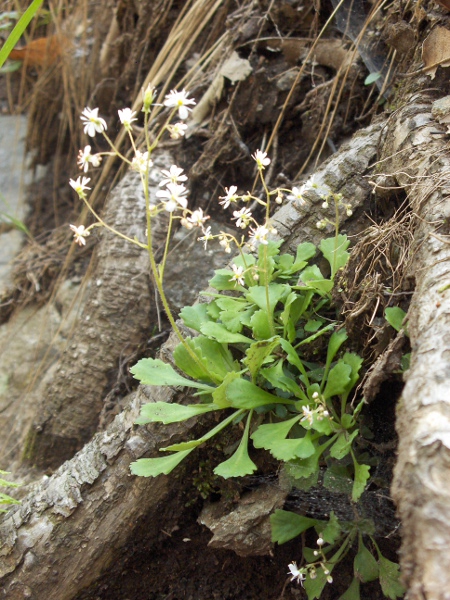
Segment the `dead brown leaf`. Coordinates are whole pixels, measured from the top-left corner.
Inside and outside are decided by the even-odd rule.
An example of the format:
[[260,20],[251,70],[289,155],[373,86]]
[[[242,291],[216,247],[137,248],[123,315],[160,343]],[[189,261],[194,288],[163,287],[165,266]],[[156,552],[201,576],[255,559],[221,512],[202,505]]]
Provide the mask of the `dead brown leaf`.
[[438,66],[446,67],[450,66],[450,30],[443,27],[435,27],[425,40],[422,49],[422,57],[426,70],[433,80]]

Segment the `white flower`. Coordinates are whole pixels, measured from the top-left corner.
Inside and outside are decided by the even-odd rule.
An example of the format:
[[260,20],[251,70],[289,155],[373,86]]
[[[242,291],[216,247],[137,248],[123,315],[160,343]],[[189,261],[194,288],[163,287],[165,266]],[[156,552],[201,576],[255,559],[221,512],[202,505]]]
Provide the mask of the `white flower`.
[[251,218],[252,214],[250,210],[246,208],[242,208],[241,210],[233,212],[233,220],[236,220],[236,226],[242,229],[244,229],[249,225]]
[[237,188],[238,187],[233,185],[229,188],[225,188],[226,195],[218,198],[223,201],[218,203],[224,207],[222,208],[227,209],[231,202],[232,203],[236,202],[238,200],[238,196],[236,194]]
[[122,124],[128,131],[130,131],[132,126],[131,125],[133,122],[137,120],[136,116],[136,112],[131,110],[130,108],[124,108],[126,109],[118,110],[118,112],[119,118]]
[[75,243],[80,244],[78,245],[83,246],[87,243],[85,238],[90,235],[90,233],[82,224],[78,227],[74,225],[70,224],[70,228],[74,233],[74,237]]
[[244,273],[244,269],[242,266],[238,266],[233,263],[232,265],[233,275],[229,281],[234,281],[238,283],[239,285],[243,286],[245,285],[244,276],[243,278]]
[[91,137],[95,136],[96,132],[101,133],[107,129],[107,124],[103,118],[98,117],[99,108],[91,109],[87,107],[82,111],[81,117],[80,117],[84,124],[84,133]]
[[77,163],[82,170],[86,173],[89,168],[89,164],[92,164],[93,167],[97,167],[100,165],[102,158],[100,155],[96,154],[92,155],[91,152],[91,146],[87,145],[84,149],[79,151]]
[[185,195],[187,191],[184,185],[180,185],[175,183],[168,183],[165,190],[160,190],[156,192],[156,196],[160,198],[165,198],[167,199],[162,201],[164,208],[167,212],[173,212],[180,206],[185,209],[187,206],[187,199]]
[[296,580],[303,585],[303,581],[305,580],[305,575],[299,570],[295,561],[294,561],[288,565],[289,570],[288,575],[292,576],[291,577],[291,582],[295,580]]
[[209,225],[207,228],[203,230],[204,235],[198,238],[197,237],[198,241],[203,241],[204,243],[204,248],[206,251],[208,241],[209,241],[215,238],[214,237],[211,233],[211,228]]
[[187,107],[190,105],[194,105],[196,104],[194,99],[188,99],[188,93],[183,89],[180,93],[175,90],[171,90],[169,94],[165,96],[164,105],[170,108],[178,108],[178,114],[180,119],[185,120],[192,109]]
[[313,189],[322,199],[325,199],[331,194],[331,190],[329,186],[319,180],[319,176],[314,175],[304,184],[305,190]]
[[297,187],[293,187],[291,191],[291,194],[287,196],[288,201],[289,200],[294,200],[298,201],[301,205],[305,204],[305,199],[303,198],[303,194],[305,190],[305,186],[300,187],[302,188]]
[[90,182],[90,178],[85,177],[83,176],[84,177],[79,177],[75,180],[70,179],[69,183],[70,185],[76,192],[80,198],[84,198],[85,196],[85,190],[87,190],[92,189],[86,185]]
[[187,125],[181,122],[179,122],[172,125],[167,125],[167,128],[169,132],[171,140],[172,139],[178,139],[184,136],[186,131],[188,127]]
[[205,215],[203,215],[203,212],[201,208],[192,212],[191,216],[186,219],[189,223],[195,226],[201,227],[210,217]]
[[260,150],[257,150],[253,156],[252,154],[252,157],[256,162],[259,170],[263,170],[264,168],[270,164],[271,160],[267,157],[267,153]]
[[314,412],[310,408],[306,406],[302,406],[303,415],[304,415],[301,420],[303,420],[301,421],[307,420],[310,425],[314,424],[313,423]]
[[149,160],[149,154],[147,151],[143,153],[136,149],[136,154],[132,161],[131,168],[143,174],[147,173],[147,168],[149,168],[153,165],[153,161]]
[[255,229],[251,228],[250,230],[251,234],[249,242],[251,246],[254,246],[255,242],[260,242],[261,244],[268,245],[267,235],[269,234],[269,230],[264,226],[260,226]]
[[187,181],[188,177],[182,174],[183,173],[183,169],[176,166],[172,165],[169,170],[161,170],[161,173],[166,177],[159,184],[159,186],[164,186],[170,183],[175,183],[173,184],[181,183]]

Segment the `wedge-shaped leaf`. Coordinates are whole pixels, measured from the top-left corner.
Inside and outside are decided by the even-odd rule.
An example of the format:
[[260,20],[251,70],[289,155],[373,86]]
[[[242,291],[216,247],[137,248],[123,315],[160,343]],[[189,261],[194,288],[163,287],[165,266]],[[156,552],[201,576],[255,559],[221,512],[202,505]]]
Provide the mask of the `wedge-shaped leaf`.
[[218,342],[222,344],[235,343],[243,343],[250,344],[253,340],[239,333],[233,333],[228,330],[223,324],[217,323],[211,321],[202,325],[201,331],[204,335],[214,339]]
[[323,476],[323,483],[324,487],[334,492],[350,495],[353,485],[353,481],[349,474],[347,467],[343,465],[333,464],[328,467]]
[[354,560],[354,570],[355,578],[364,583],[376,580],[379,576],[379,566],[377,561],[373,555],[365,546],[362,540],[362,535],[359,538],[359,548]]
[[334,544],[341,534],[342,530],[341,524],[339,522],[334,512],[331,511],[328,523],[327,522],[326,526],[321,528],[322,538],[329,544]]
[[244,379],[241,378],[231,381],[226,390],[226,397],[232,407],[246,409],[250,409],[272,404],[294,404],[293,401],[287,400],[274,395],[260,388],[251,382]]
[[339,330],[340,331],[335,331],[331,336],[328,344],[326,364],[327,371],[333,361],[339,349],[342,345],[347,339],[347,334],[344,328]]
[[[251,436],[255,448],[263,448],[270,451],[286,438],[292,428],[300,419],[300,415],[291,419],[277,423],[272,423],[260,425]],[[314,452],[314,445],[313,450],[308,456]]]
[[242,362],[248,367],[252,379],[254,379],[261,367],[267,360],[275,349],[279,346],[280,340],[278,336],[268,339],[259,341],[252,343],[246,351],[246,357]]
[[323,325],[323,321],[320,320],[310,319],[305,323],[304,330],[309,333],[313,333],[317,331]]
[[193,306],[186,306],[180,311],[180,315],[183,321],[186,326],[199,332],[202,325],[207,322],[211,320],[208,314],[208,305],[204,303],[200,304],[197,304]]
[[[315,453],[315,447],[308,432],[304,438],[286,439],[290,429],[299,420],[296,418],[280,423],[272,423],[265,425],[260,425],[252,436],[254,448],[263,448],[268,451],[278,460],[288,461],[297,458],[307,458]],[[290,428],[286,428],[285,423],[290,424]]]
[[294,273],[302,269],[306,266],[309,259],[315,256],[317,250],[314,244],[308,242],[300,243],[297,248],[295,260],[293,266],[292,264],[291,273]]
[[302,516],[292,512],[278,509],[270,516],[271,530],[271,538],[273,543],[283,544],[299,535],[308,529],[317,525],[320,521]]
[[352,492],[352,501],[356,503],[364,491],[367,482],[370,476],[370,467],[365,464],[358,464],[354,459],[354,469],[355,467],[354,482]]
[[400,581],[400,576],[399,565],[391,561],[380,555],[379,556],[379,578],[382,590],[385,596],[392,600],[402,596],[406,592]]
[[203,390],[211,390],[211,387],[205,384],[185,378],[177,373],[172,366],[158,359],[145,358],[141,360],[129,370],[143,385],[174,386],[184,386],[191,387]]
[[360,595],[360,583],[358,579],[354,578],[350,586],[343,595],[340,596],[339,600],[361,600]]
[[231,407],[230,403],[226,397],[226,391],[228,386],[231,381],[240,377],[239,373],[234,371],[230,371],[225,377],[220,385],[213,390],[212,395],[215,404],[222,409]]
[[250,412],[242,439],[235,453],[227,460],[218,465],[214,470],[214,473],[226,479],[232,477],[241,477],[253,473],[257,468],[256,464],[251,460],[248,454],[248,440],[249,426],[251,419],[251,414]]
[[322,240],[320,244],[320,249],[326,259],[329,263],[331,268],[331,278],[333,281],[336,272],[347,264],[350,254],[346,251],[350,244],[350,242],[346,235],[339,234],[337,237],[330,238]]
[[328,294],[331,290],[333,286],[333,281],[324,278],[320,270],[315,264],[306,268],[301,272],[300,276],[300,280],[304,283],[310,288],[322,294]]
[[180,422],[199,415],[219,409],[217,405],[212,403],[208,404],[182,405],[175,403],[159,402],[144,404],[141,409],[140,415],[136,421],[136,424],[143,425],[152,422],[161,422],[165,424]]
[[171,455],[157,458],[143,458],[131,463],[130,468],[131,472],[135,475],[146,477],[155,477],[162,474],[168,474],[193,450],[187,450],[175,453]]
[[304,379],[305,385],[309,386],[309,379],[304,365],[296,351],[292,345],[285,339],[281,339],[280,344],[282,348],[286,354],[286,357],[289,363],[297,368],[302,375]]
[[271,321],[268,314],[266,310],[259,309],[251,316],[250,322],[253,333],[254,338],[258,340],[265,340],[270,339],[273,335],[273,331],[271,325]]
[[308,478],[313,475],[317,478],[319,471],[318,462],[323,451],[323,447],[318,447],[320,448],[316,448],[314,454],[307,458],[303,459],[296,459],[289,462],[289,473],[295,480],[300,479],[304,479]]
[[207,381],[211,381],[217,384],[220,383],[228,372],[237,368],[234,362],[232,355],[227,346],[205,336],[201,335],[194,338],[189,338],[184,340],[198,359],[196,362],[183,344],[179,344],[175,349],[173,355],[176,365],[183,371],[194,378]]
[[334,458],[339,460],[345,457],[350,451],[353,441],[360,431],[357,429],[350,434],[346,431],[339,434],[337,441],[333,445],[330,450],[330,455]]
[[221,310],[219,316],[220,320],[231,333],[241,333],[243,326],[242,318],[244,310],[248,310],[248,303],[243,299],[239,299],[226,297],[216,299],[216,303]]
[[363,363],[363,359],[359,356],[357,354],[346,352],[342,358],[343,362],[351,367],[351,371],[350,380],[344,393],[342,396],[345,401],[352,390],[359,379],[359,371]]
[[305,394],[298,384],[292,378],[285,374],[283,367],[284,360],[280,360],[273,367],[260,369],[260,374],[275,387],[285,392],[288,392],[303,400],[305,398]]
[[385,317],[389,324],[398,332],[403,328],[402,323],[406,316],[406,312],[399,307],[389,307],[385,309]]
[[267,306],[266,286],[253,286],[248,290],[246,295],[247,299],[256,304],[261,309],[266,311],[271,315],[273,314],[275,306],[282,298],[286,298],[290,291],[290,286],[286,284],[281,284],[271,283],[268,288],[269,304],[269,309]]

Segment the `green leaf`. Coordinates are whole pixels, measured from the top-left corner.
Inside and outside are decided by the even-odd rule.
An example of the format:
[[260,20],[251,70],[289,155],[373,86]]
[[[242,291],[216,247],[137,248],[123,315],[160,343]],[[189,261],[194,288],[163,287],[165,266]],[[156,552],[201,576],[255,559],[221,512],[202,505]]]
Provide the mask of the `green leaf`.
[[279,460],[288,461],[297,458],[307,458],[315,453],[315,448],[309,434],[302,438],[290,439],[286,439],[291,429],[300,420],[300,415],[292,419],[278,423],[273,423],[260,425],[256,431],[251,436],[255,448],[262,448],[271,451],[272,455]]
[[357,436],[359,432],[358,428],[350,434],[347,431],[340,433],[337,440],[333,445],[330,450],[330,456],[339,460],[345,457],[350,451],[352,443],[356,436]]
[[317,331],[323,324],[323,321],[316,320],[312,319],[309,319],[306,323],[304,327],[305,332],[313,333]]
[[307,375],[306,370],[299,356],[293,346],[285,339],[281,339],[280,344],[282,348],[286,354],[287,359],[290,364],[296,367],[303,376],[305,385],[309,386],[309,379]]
[[212,403],[208,404],[182,405],[175,403],[159,402],[144,404],[141,409],[140,415],[134,423],[142,425],[152,422],[161,422],[165,424],[180,422],[199,415],[219,409],[217,405]]
[[364,85],[368,86],[374,83],[381,78],[382,75],[381,72],[373,72],[368,75],[367,76],[364,81]]
[[354,578],[350,586],[347,590],[339,599],[340,600],[360,600],[360,583],[358,579]]
[[320,529],[319,533],[322,533],[322,539],[329,544],[334,544],[340,536],[342,532],[342,528],[334,512],[331,510],[329,521],[325,527]]
[[247,291],[246,298],[256,304],[261,309],[267,311],[271,316],[273,313],[276,305],[283,297],[286,298],[290,291],[290,285],[271,283],[268,288],[269,304],[269,309],[267,306],[266,286],[253,286]]
[[285,392],[288,392],[303,400],[307,400],[305,394],[299,385],[292,378],[285,374],[283,367],[284,360],[279,360],[273,367],[260,369],[260,374],[275,387]]
[[385,309],[385,317],[389,324],[398,332],[404,328],[402,324],[406,316],[406,312],[399,307],[389,307]]
[[379,554],[379,578],[382,590],[385,596],[393,600],[398,597],[404,596],[405,590],[403,586],[400,582],[400,572],[398,564],[390,561]]
[[306,284],[310,288],[315,290],[319,293],[324,294],[328,294],[331,290],[333,286],[333,281],[324,278],[318,266],[316,265],[312,265],[303,270],[300,276],[300,280]]
[[251,417],[251,411],[247,419],[246,427],[239,446],[233,455],[227,460],[218,465],[214,470],[214,473],[226,479],[232,477],[241,477],[253,473],[257,468],[256,464],[251,460],[248,454],[248,436]]
[[365,464],[358,464],[354,458],[354,469],[355,467],[354,482],[352,492],[352,501],[356,503],[364,491],[367,482],[370,476],[370,467]]
[[266,340],[272,337],[272,333],[271,322],[266,310],[259,309],[252,316],[250,320],[254,338],[260,340]]
[[325,389],[323,393],[324,398],[327,399],[337,395],[343,394],[348,386],[350,381],[351,370],[351,366],[340,360],[328,373]]
[[146,477],[155,477],[161,474],[168,474],[193,450],[191,449],[175,453],[171,455],[157,458],[146,458],[140,459],[131,463],[130,468],[131,472],[135,475]]
[[17,43],[30,22],[37,12],[42,4],[43,0],[33,0],[19,20],[3,45],[0,51],[0,67],[2,67],[12,50]]
[[206,336],[214,339],[218,342],[222,344],[226,344],[231,343],[231,344],[242,343],[250,344],[253,340],[239,333],[233,333],[228,330],[224,325],[211,321],[210,321],[201,326],[201,332]]
[[347,332],[343,328],[338,331],[334,332],[331,336],[328,344],[326,364],[326,369],[328,369],[342,344],[347,340]]
[[270,517],[271,529],[271,538],[273,543],[283,544],[299,535],[306,530],[317,525],[318,521],[314,519],[308,518],[289,511],[277,509]]
[[250,409],[271,404],[294,404],[293,401],[287,400],[274,395],[260,388],[251,382],[244,379],[240,378],[229,383],[226,392],[226,398],[234,408]]
[[253,381],[261,367],[271,355],[274,350],[280,345],[280,338],[276,336],[269,339],[258,341],[251,344],[246,351],[246,357],[242,361],[242,363],[247,366]]
[[191,387],[204,390],[211,390],[210,386],[194,381],[188,379],[180,375],[174,370],[172,366],[158,359],[145,358],[141,360],[130,369],[135,378],[145,385],[172,386],[182,386]]
[[373,554],[367,549],[363,543],[361,534],[359,537],[359,548],[354,560],[354,568],[355,578],[364,583],[376,580],[379,576],[379,566]]
[[295,261],[292,267],[290,272],[294,273],[304,268],[306,265],[309,259],[315,256],[317,250],[315,245],[309,242],[305,242],[298,245],[296,253]]
[[[186,338],[184,344],[180,344],[174,349],[173,356],[177,367],[190,376],[195,379],[210,381],[216,384],[220,383],[228,372],[236,370],[237,366],[234,362],[233,357],[226,344],[222,344],[217,341],[202,335],[192,338]],[[185,344],[190,347],[192,351],[197,357],[198,361],[195,361],[185,347]]]
[[350,380],[344,393],[343,394],[343,398],[346,402],[348,396],[359,379],[359,371],[362,365],[363,361],[361,357],[354,353],[346,352],[342,358],[343,362],[351,367],[351,371]]
[[323,476],[323,486],[327,489],[334,492],[341,493],[349,495],[351,492],[353,484],[353,480],[349,475],[347,467],[343,465],[333,464],[328,467]]
[[349,238],[345,235],[340,234],[336,237],[334,237],[322,240],[320,244],[320,248],[324,256],[329,263],[331,268],[331,280],[334,280],[335,275],[338,270],[346,265],[350,256],[350,254],[346,251],[350,244]]
[[204,303],[200,304],[200,303],[193,306],[186,306],[180,311],[180,315],[183,320],[184,324],[188,327],[196,331],[200,332],[202,325],[207,322],[211,320],[208,314],[208,305]]
[[220,385],[213,390],[212,395],[215,404],[221,409],[228,408],[231,406],[229,402],[226,397],[226,391],[228,386],[231,381],[240,377],[239,373],[234,371],[230,371],[225,377]]

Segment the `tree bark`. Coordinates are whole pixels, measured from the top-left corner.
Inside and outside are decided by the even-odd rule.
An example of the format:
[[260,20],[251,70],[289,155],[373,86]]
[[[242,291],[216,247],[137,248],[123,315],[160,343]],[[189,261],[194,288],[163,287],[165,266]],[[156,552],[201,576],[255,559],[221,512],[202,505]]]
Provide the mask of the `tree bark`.
[[399,436],[399,451],[392,491],[402,522],[402,537],[401,562],[409,600],[448,600],[450,595],[450,489],[448,470],[450,459],[450,409],[448,389],[448,375],[450,368],[450,294],[448,288],[448,262],[450,258],[450,245],[447,237],[449,212],[448,199],[448,177],[450,166],[444,129],[436,123],[431,114],[432,102],[445,95],[446,82],[436,80],[430,89],[429,77],[423,76],[412,82],[401,99],[402,107],[391,116],[383,155],[388,158],[382,167],[407,193],[409,205],[416,217],[415,242],[408,274],[415,279],[415,291],[408,315],[408,328],[412,350],[410,370],[405,374],[406,383],[397,411],[397,428]]

